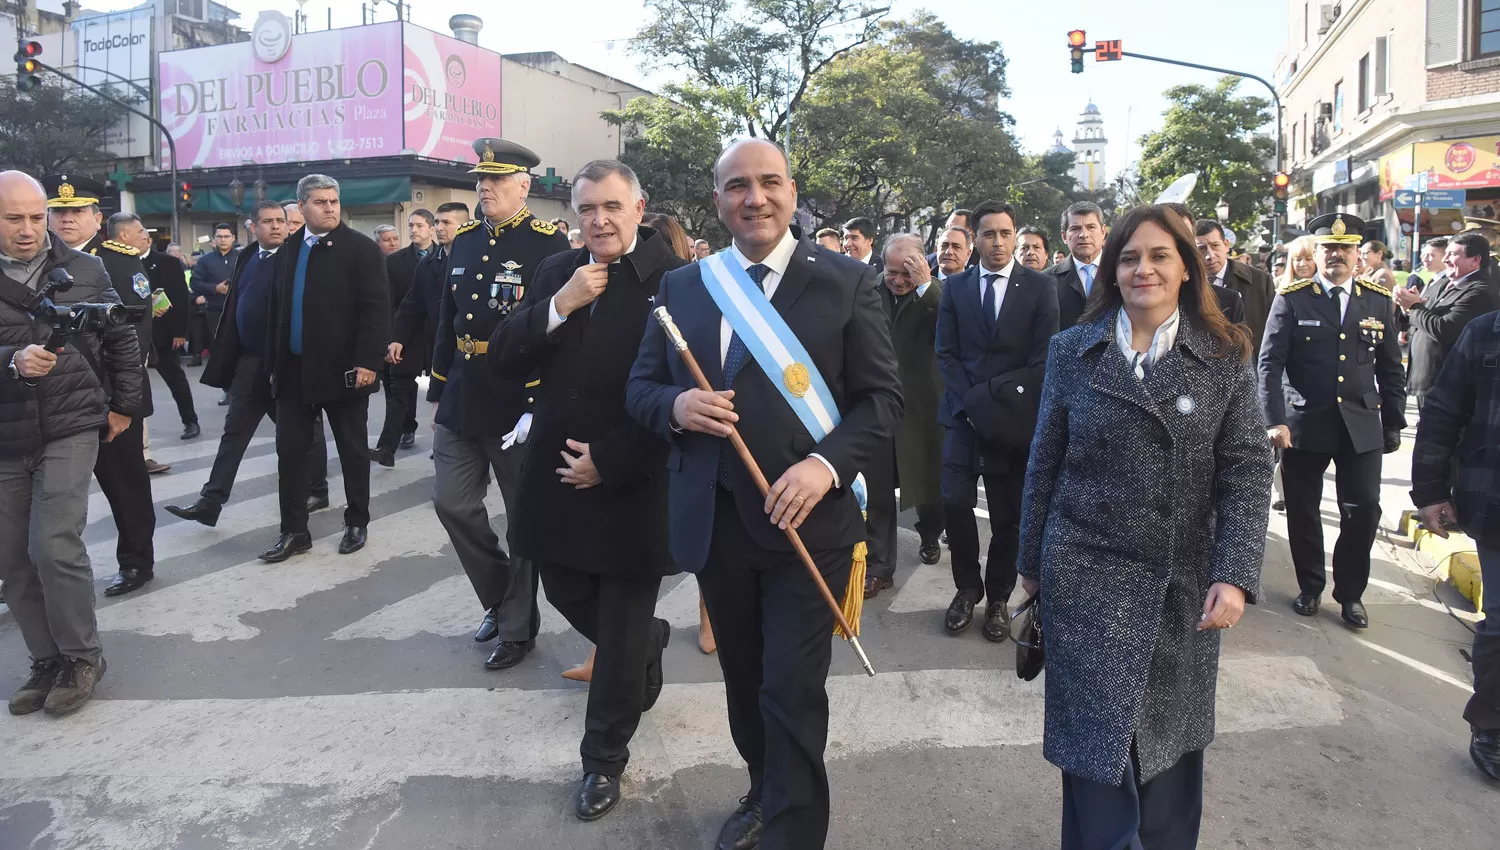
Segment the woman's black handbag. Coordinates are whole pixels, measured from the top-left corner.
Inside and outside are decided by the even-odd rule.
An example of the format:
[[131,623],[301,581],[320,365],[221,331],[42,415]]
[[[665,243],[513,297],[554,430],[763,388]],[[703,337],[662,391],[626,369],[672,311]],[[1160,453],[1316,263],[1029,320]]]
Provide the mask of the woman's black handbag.
[[[1011,638],[1016,645],[1016,673],[1019,678],[1026,681],[1034,680],[1042,671],[1045,661],[1045,653],[1040,612],[1040,590],[1038,593],[1028,598],[1013,615]],[[1014,631],[1016,620],[1020,620],[1020,632],[1018,636]]]

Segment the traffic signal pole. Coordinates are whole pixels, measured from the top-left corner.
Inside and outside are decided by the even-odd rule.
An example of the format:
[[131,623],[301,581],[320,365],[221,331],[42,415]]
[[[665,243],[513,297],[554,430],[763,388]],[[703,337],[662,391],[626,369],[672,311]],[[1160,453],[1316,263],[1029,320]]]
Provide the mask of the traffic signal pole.
[[113,102],[130,112],[146,120],[162,133],[169,147],[169,163],[172,183],[171,224],[173,239],[180,241],[182,235],[179,229],[179,213],[176,195],[178,180],[177,155],[174,138],[165,125],[149,114],[141,111],[109,94],[70,75],[54,67],[38,62],[38,68],[49,71],[97,95]]

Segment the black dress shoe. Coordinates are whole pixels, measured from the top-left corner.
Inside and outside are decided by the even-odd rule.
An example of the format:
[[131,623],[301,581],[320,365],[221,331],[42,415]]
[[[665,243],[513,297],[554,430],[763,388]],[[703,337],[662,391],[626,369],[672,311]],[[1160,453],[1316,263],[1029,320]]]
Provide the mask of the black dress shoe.
[[1003,642],[1009,638],[1011,617],[1006,604],[1002,602],[992,602],[987,606],[982,633],[985,638],[992,642]]
[[182,519],[194,521],[209,527],[215,527],[222,508],[219,504],[207,499],[200,498],[193,505],[185,507],[170,505],[166,506],[166,510],[171,514]]
[[217,406],[227,406],[230,402],[230,398],[227,391],[222,394],[220,399],[217,402]]
[[925,565],[933,565],[938,563],[941,557],[941,547],[936,543],[923,543],[919,550],[920,562]]
[[578,789],[575,802],[575,813],[578,819],[586,822],[597,820],[607,814],[620,801],[619,779],[594,773],[586,773]]
[[399,440],[398,446],[402,449],[410,449],[415,447],[415,432],[408,432],[402,434]]
[[260,559],[269,563],[277,563],[282,562],[294,555],[311,551],[312,542],[309,532],[282,534],[275,545],[261,554]]
[[751,850],[758,847],[763,827],[763,815],[760,801],[746,797],[741,799],[740,805],[722,826],[715,846],[716,850]]
[[1351,627],[1357,629],[1366,629],[1369,625],[1368,614],[1361,601],[1342,603],[1341,615],[1344,622]]
[[203,363],[202,357],[196,354],[189,357],[186,365],[189,367],[200,367]]
[[894,583],[892,579],[875,576],[867,576],[863,588],[863,598],[867,600],[875,598],[885,589],[892,588]]
[[342,555],[354,553],[365,547],[367,536],[367,527],[346,526],[341,540],[338,547],[338,553]]
[[971,625],[973,617],[973,611],[980,598],[976,591],[966,590],[960,590],[956,594],[945,615],[944,627],[949,633],[956,634],[962,633]]
[[1285,501],[1278,499],[1271,504],[1271,509],[1280,512],[1285,512]]
[[183,433],[180,438],[182,440],[191,440],[201,435],[201,428],[198,422],[193,422],[185,424]]
[[390,468],[395,466],[395,451],[391,449],[376,448],[371,451],[370,456],[372,461],[384,467]]
[[1320,605],[1320,595],[1302,594],[1294,599],[1291,606],[1295,613],[1300,615],[1309,617],[1314,616],[1318,613]]
[[490,609],[486,613],[474,635],[473,640],[480,643],[484,643],[494,639],[499,634],[497,609]]
[[317,495],[315,494],[308,497],[306,504],[306,510],[310,513],[326,509],[331,505],[327,494]]
[[535,645],[535,640],[523,641],[525,642],[507,641],[501,641],[485,663],[485,668],[489,670],[498,670],[507,669],[520,663]]
[[656,704],[662,692],[664,685],[663,654],[670,640],[671,628],[669,622],[663,619],[657,619],[661,627],[661,639],[659,649],[648,662],[646,670],[646,681],[642,708],[643,712],[648,711]]
[[112,582],[105,589],[104,594],[109,597],[119,596],[136,590],[152,580],[154,576],[153,571],[134,567],[124,567],[117,573]]
[[1472,726],[1471,743],[1469,751],[1472,759],[1481,772],[1491,780],[1500,780],[1500,729],[1484,730]]

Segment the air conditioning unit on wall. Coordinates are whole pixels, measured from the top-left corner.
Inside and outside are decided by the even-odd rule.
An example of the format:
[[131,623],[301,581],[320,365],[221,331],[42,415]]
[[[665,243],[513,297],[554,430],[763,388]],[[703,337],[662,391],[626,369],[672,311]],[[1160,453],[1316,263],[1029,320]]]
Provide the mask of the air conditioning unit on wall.
[[1333,104],[1328,102],[1320,102],[1316,104],[1316,114],[1321,119],[1331,119],[1333,116]]
[[1326,34],[1331,28],[1341,14],[1341,4],[1321,4],[1319,7],[1319,24],[1317,32],[1320,35]]

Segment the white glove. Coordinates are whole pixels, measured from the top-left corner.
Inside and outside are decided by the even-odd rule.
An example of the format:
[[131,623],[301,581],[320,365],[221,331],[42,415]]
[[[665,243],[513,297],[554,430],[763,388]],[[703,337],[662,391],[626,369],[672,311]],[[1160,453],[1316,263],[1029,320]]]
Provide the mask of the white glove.
[[528,412],[522,415],[512,431],[503,436],[502,450],[507,450],[515,445],[524,444],[527,439],[532,421],[532,413]]

